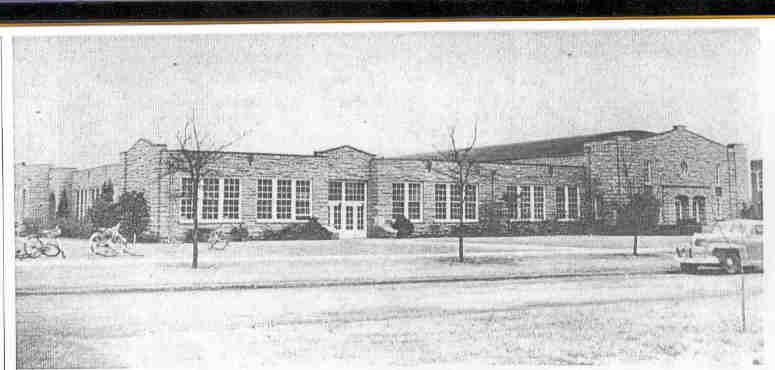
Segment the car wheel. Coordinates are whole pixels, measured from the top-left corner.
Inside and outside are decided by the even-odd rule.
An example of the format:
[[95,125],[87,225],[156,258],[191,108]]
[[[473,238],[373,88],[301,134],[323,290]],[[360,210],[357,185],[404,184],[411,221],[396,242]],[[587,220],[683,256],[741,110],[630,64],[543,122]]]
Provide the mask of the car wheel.
[[682,263],[681,262],[680,267],[681,272],[692,274],[696,273],[697,271],[697,266],[693,264]]
[[740,257],[735,253],[726,253],[721,260],[721,266],[726,273],[731,274],[736,274],[742,272]]

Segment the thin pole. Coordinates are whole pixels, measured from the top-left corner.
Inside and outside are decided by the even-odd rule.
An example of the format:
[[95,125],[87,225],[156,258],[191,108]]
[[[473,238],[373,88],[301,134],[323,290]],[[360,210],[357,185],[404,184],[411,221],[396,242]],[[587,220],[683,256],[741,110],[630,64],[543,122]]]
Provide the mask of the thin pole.
[[741,285],[740,283],[741,291],[741,315],[742,331],[745,332],[746,330],[746,324],[745,303],[745,276],[741,271]]

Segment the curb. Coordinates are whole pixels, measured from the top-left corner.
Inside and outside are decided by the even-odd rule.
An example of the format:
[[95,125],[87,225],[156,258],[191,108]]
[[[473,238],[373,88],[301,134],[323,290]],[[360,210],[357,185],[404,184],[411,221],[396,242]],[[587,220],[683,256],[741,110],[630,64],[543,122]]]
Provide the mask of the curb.
[[602,273],[576,273],[533,275],[515,275],[474,277],[468,276],[458,277],[452,276],[444,277],[371,280],[337,280],[303,281],[263,282],[232,283],[199,285],[188,285],[145,287],[78,288],[67,288],[56,290],[22,289],[15,292],[16,297],[26,296],[77,295],[139,293],[172,292],[206,291],[227,290],[310,288],[343,287],[417,284],[434,283],[485,282],[531,280],[569,278],[594,277],[666,275],[671,274],[671,271],[663,271],[610,272]]

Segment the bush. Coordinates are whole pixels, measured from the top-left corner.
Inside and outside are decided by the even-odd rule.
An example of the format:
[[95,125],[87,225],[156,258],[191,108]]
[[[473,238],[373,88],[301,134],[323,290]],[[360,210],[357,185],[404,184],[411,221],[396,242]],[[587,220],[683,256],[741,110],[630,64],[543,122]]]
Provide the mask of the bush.
[[[197,238],[199,242],[207,242],[210,234],[214,229],[204,228],[199,227],[198,230],[198,238]],[[184,235],[184,243],[193,243],[193,228],[191,229],[187,229]]]
[[248,230],[244,226],[243,224],[239,224],[238,226],[233,227],[230,231],[229,235],[232,241],[243,241],[248,240],[249,234]]
[[324,227],[318,222],[317,218],[311,217],[304,223],[292,224],[277,231],[269,231],[264,233],[261,239],[270,240],[329,240],[333,239],[333,233]]
[[92,225],[98,228],[109,228],[115,226],[119,221],[119,210],[116,204],[108,202],[101,198],[97,198],[92,207],[88,209],[88,217]]
[[21,225],[21,229],[17,231],[21,235],[26,235],[37,234],[40,230],[44,228],[45,226],[42,221],[36,219],[28,218],[23,219]]
[[87,220],[82,221],[72,217],[62,217],[55,220],[55,225],[59,226],[62,232],[61,236],[64,237],[85,239],[90,237],[92,233],[97,229]]
[[[160,242],[160,238],[158,234],[149,232],[145,232],[137,236],[137,242],[140,243],[156,243]],[[131,241],[131,239],[128,240]]]
[[132,238],[132,235],[142,235],[148,226],[150,219],[149,206],[142,192],[133,191],[123,193],[119,198],[117,205],[117,211],[121,225],[120,231],[126,238]]
[[414,225],[407,218],[402,215],[398,215],[395,220],[391,225],[397,232],[397,237],[402,238],[409,237],[414,231]]

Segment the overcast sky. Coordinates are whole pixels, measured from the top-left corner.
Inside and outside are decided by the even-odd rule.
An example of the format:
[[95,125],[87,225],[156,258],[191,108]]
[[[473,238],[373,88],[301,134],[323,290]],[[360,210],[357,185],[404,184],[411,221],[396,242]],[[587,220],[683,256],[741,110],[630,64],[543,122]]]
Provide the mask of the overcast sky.
[[720,142],[741,142],[749,146],[749,157],[761,156],[762,118],[759,101],[760,42],[758,29],[702,29],[688,30],[641,30],[364,33],[304,33],[236,35],[23,37],[14,39],[14,128],[16,161],[83,167],[118,162],[119,153],[141,137],[172,145],[175,133],[189,117],[224,141],[246,129],[253,130],[233,150],[310,154],[314,150],[347,144],[385,156],[427,151],[446,145],[444,131],[453,124],[462,132],[478,123],[481,145],[498,144],[624,129],[664,131],[678,123]]

